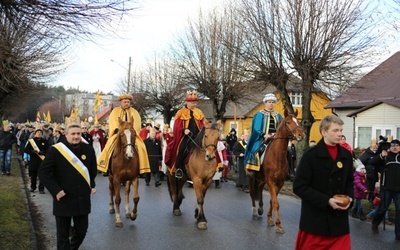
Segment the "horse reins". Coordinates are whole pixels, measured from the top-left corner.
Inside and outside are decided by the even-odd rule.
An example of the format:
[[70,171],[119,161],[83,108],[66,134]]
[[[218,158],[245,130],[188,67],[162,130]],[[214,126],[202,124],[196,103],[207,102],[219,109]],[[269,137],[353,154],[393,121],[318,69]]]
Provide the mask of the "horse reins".
[[[190,140],[191,140],[197,148],[201,149],[199,150],[204,150],[204,152],[206,148],[210,146],[213,146],[214,148],[215,151],[217,147],[217,145],[213,144],[207,144],[203,147],[205,148],[203,148],[194,141],[196,140],[194,140],[189,136],[188,135],[189,139]],[[205,133],[202,139],[203,143],[204,144],[206,136]],[[218,130],[219,129],[213,128],[205,128],[205,130],[208,129]],[[191,131],[190,133],[192,133]]]

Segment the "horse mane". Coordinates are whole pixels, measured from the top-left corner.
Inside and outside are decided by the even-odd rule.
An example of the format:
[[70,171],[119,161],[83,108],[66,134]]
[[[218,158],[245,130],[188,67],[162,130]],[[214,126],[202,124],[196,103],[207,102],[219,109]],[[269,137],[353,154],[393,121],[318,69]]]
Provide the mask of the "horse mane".
[[204,138],[205,130],[205,126],[203,126],[203,127],[197,135],[195,139],[196,140],[194,140],[197,145],[201,145],[202,141],[203,136]]

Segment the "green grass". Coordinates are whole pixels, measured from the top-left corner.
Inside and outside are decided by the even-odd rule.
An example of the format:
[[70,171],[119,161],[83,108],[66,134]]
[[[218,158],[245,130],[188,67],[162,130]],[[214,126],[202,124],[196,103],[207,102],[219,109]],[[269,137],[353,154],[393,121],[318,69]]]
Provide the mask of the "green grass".
[[31,227],[27,212],[27,206],[25,196],[25,190],[21,184],[21,171],[17,159],[13,157],[12,161],[11,172],[11,176],[1,175],[0,179],[0,249],[8,250],[9,249],[34,249],[37,248],[33,245]]

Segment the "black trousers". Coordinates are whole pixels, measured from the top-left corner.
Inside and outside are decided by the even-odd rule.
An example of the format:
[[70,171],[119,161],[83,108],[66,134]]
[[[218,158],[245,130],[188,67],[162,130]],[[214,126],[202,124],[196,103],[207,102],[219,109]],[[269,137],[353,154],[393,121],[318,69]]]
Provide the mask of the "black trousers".
[[[85,215],[77,216],[55,216],[56,221],[57,235],[57,250],[74,250],[79,248],[85,238],[88,227],[88,220],[89,214]],[[69,240],[71,223],[71,218],[73,221],[73,225],[75,232],[71,239]]]
[[[32,190],[36,190],[37,184],[38,175],[38,171],[36,170],[30,170],[28,171],[31,181],[31,186],[30,186]],[[44,191],[44,186],[40,181],[39,179],[39,191]]]

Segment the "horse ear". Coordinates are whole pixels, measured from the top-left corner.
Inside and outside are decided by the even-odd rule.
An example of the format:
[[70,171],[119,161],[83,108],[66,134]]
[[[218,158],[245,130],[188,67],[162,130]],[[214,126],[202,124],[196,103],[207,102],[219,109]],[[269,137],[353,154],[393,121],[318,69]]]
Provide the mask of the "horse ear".
[[284,111],[284,115],[286,118],[289,114],[287,109],[285,107]]
[[298,110],[296,109],[293,114],[296,118],[298,114]]

